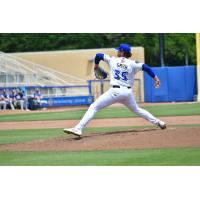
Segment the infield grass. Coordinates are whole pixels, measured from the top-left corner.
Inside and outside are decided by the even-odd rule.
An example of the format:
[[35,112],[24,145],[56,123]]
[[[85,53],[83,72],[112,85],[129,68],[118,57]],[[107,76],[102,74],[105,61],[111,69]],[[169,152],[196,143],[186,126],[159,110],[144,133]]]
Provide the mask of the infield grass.
[[95,151],[73,152],[0,152],[0,165],[3,166],[200,166],[200,148],[177,148],[175,149],[156,149],[134,150],[123,150],[101,151]]
[[[53,112],[49,113],[49,112],[34,113],[34,111],[21,114],[16,114],[0,115],[0,121],[4,122],[9,121],[34,121],[55,120],[62,120],[77,119],[81,119],[84,114],[87,110],[75,110],[75,111]],[[200,103],[188,103],[184,104],[177,104],[145,106],[143,107],[154,115],[159,117],[162,116],[183,116],[200,115]],[[96,119],[107,118],[116,118],[131,117],[135,117],[137,116],[125,107],[110,107],[102,110],[97,113],[95,117]]]

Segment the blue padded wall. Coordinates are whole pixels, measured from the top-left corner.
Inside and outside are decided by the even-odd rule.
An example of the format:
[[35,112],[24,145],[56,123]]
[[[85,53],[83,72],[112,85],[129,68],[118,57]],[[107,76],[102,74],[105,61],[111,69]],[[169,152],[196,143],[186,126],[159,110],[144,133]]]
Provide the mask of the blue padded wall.
[[145,98],[145,102],[169,102],[176,101],[174,102],[181,101],[192,101],[194,100],[194,96],[197,93],[196,68],[195,66],[181,66],[177,67],[158,67],[152,68],[155,73],[159,78],[161,82],[161,87],[158,89],[154,87],[154,82],[144,71],[144,86]]

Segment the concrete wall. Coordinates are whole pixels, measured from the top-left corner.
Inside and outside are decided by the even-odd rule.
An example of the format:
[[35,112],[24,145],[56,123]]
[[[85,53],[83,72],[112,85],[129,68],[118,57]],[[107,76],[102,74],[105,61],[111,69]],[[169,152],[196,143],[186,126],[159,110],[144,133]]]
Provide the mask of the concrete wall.
[[[112,48],[108,48],[106,49],[95,49],[73,50],[60,51],[38,52],[19,53],[15,53],[12,55],[18,56],[27,60],[58,70],[58,71],[66,73],[87,80],[94,79],[93,70],[93,68],[94,62],[88,61],[94,58],[95,54],[99,52],[107,54],[114,56],[116,56],[116,51]],[[134,47],[132,53],[133,51],[133,55],[132,58],[141,62],[144,62],[144,48],[142,47]],[[137,78],[141,79],[142,87],[142,102],[144,99],[143,73],[139,72],[136,77]],[[104,63],[102,61],[101,66],[103,66],[108,72],[108,66]],[[135,92],[138,89],[134,89]]]

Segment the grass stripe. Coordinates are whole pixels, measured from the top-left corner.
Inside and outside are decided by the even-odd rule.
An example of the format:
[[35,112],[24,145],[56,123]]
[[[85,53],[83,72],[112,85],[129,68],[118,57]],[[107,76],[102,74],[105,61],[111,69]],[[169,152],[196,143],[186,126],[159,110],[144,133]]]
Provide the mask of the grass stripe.
[[0,152],[0,165],[3,166],[59,166],[200,166],[200,148],[177,148],[175,149],[156,149],[134,150],[122,150],[102,151],[68,152]]

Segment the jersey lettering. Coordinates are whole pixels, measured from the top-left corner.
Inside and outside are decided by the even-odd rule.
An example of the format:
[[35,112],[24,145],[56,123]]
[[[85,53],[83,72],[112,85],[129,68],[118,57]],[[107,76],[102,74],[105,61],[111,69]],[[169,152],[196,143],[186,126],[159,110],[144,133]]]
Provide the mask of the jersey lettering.
[[120,80],[120,79],[124,81],[127,81],[129,79],[127,78],[128,72],[122,72],[122,74],[119,70],[115,70],[115,74],[114,78],[118,80]]
[[119,70],[115,70],[115,74],[114,78],[118,80],[120,80],[120,76],[118,75],[120,75],[120,71]]
[[122,79],[123,81],[127,81],[129,79],[127,78],[128,72],[122,72]]
[[127,69],[127,66],[125,64],[121,63],[117,63],[117,66],[118,68]]
[[138,63],[134,60],[131,60],[124,57],[111,57],[105,54],[104,55],[104,62],[105,60],[108,64],[110,68],[110,84],[113,85],[117,85],[121,86],[132,87],[134,82],[135,76],[135,75],[137,72],[142,70],[142,63]]

